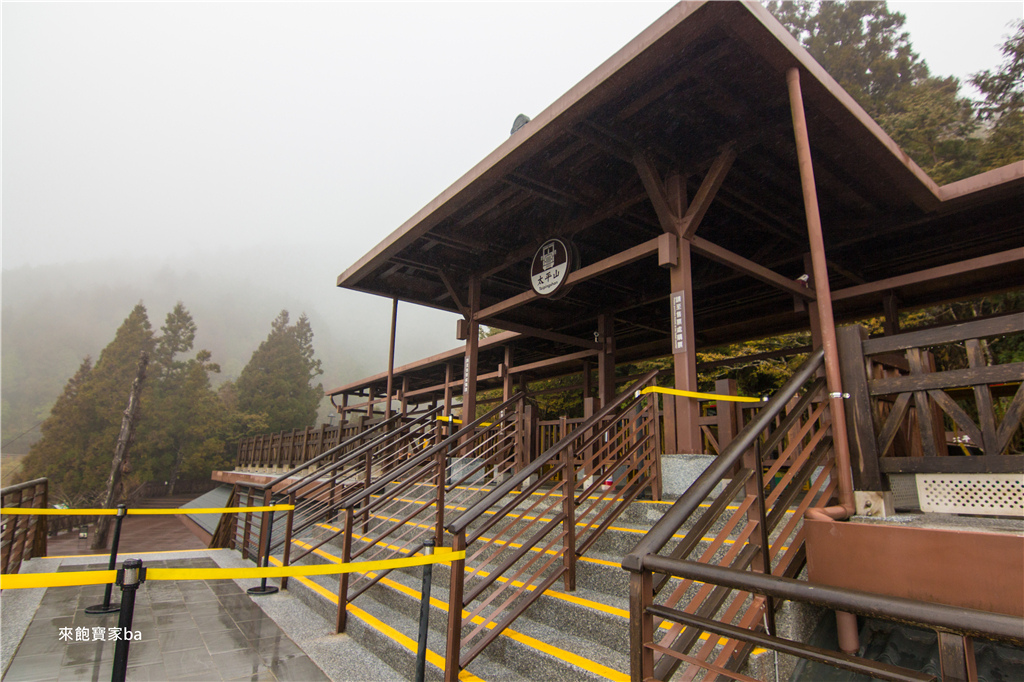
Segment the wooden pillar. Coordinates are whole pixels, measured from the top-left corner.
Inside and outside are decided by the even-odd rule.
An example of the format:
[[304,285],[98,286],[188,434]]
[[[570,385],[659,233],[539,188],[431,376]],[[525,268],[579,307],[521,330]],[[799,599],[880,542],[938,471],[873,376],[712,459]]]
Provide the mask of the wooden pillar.
[[[807,306],[812,345],[813,349],[822,347],[822,337],[821,322],[819,312],[817,305],[813,305],[805,300],[802,304]],[[812,290],[816,287],[815,283],[814,270],[811,254],[805,253],[803,258],[805,271],[808,277],[808,285]]]
[[[721,453],[735,437],[739,430],[739,404],[734,402],[719,400],[717,403],[716,416],[719,453]],[[721,395],[738,395],[738,387],[735,379],[720,379],[715,382],[715,393]]]
[[403,417],[407,416],[408,410],[407,394],[409,389],[409,379],[407,375],[402,378],[402,386],[400,390],[400,405],[401,413]]
[[[697,391],[696,353],[695,332],[693,318],[693,295],[690,241],[679,234],[671,233],[677,241],[677,262],[669,267],[670,279],[670,312],[673,324],[672,335],[673,361],[675,388],[680,390]],[[699,403],[693,399],[676,396],[675,401],[677,451],[684,453],[702,453],[702,446],[699,425]],[[682,216],[686,211],[687,200],[684,177],[674,173],[667,179],[665,188],[670,208],[675,215]]]
[[[445,368],[445,382],[443,402],[443,414],[450,419],[452,416],[452,405],[454,374],[454,366],[450,363],[446,363]],[[450,420],[442,431],[446,435],[450,435],[453,431]]]
[[511,370],[513,359],[513,353],[511,345],[506,345],[504,349],[504,365],[502,378],[503,380],[503,402],[508,401],[512,396],[514,392],[514,383]]
[[374,397],[374,393],[372,385],[367,386],[367,399],[366,416],[371,419],[372,419],[374,412],[373,403]]
[[390,333],[389,353],[386,392],[385,419],[391,418],[392,408],[393,382],[396,332],[398,301],[397,297],[393,299]]
[[885,314],[884,327],[884,332],[885,336],[892,336],[900,333],[900,327],[898,306],[899,302],[895,294],[890,291],[885,294],[883,300],[883,305]]
[[598,316],[598,328],[599,340],[604,345],[598,357],[598,400],[601,407],[614,399],[615,394],[615,383],[614,379],[615,361],[614,320],[610,314],[603,314]]
[[480,308],[480,282],[478,278],[472,277],[469,283],[469,315],[464,362],[462,408],[462,418],[464,425],[475,420],[479,345],[479,324],[474,317]]
[[844,405],[831,296],[809,139],[800,85],[800,76],[798,67],[792,67],[786,72],[806,217],[815,285],[816,305],[821,324],[827,385],[830,395],[830,406],[834,424],[841,425],[832,430],[835,448],[835,460],[838,476],[838,494],[841,505],[852,511],[854,507],[853,485]]

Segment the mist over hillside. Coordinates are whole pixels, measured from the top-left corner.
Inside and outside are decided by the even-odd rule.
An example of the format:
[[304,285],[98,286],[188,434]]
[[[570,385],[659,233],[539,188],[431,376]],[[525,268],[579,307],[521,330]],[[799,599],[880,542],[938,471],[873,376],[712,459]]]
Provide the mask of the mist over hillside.
[[[255,349],[267,337],[272,319],[284,308],[295,318],[305,311],[312,326],[317,357],[322,360],[324,373],[320,380],[329,389],[386,369],[391,306],[390,300],[336,288],[335,279],[359,254],[328,254],[284,244],[280,248],[152,259],[114,259],[6,269],[2,272],[2,326],[0,330],[0,359],[2,363],[2,432],[5,451],[22,452],[38,437],[38,430],[7,444],[46,417],[52,404],[86,355],[95,359],[136,303],[143,301],[156,335],[166,315],[179,299],[190,311],[198,327],[194,349],[209,349],[223,372],[213,378],[215,384],[237,377]],[[402,303],[399,312],[396,364],[406,363],[456,346],[454,316]]]

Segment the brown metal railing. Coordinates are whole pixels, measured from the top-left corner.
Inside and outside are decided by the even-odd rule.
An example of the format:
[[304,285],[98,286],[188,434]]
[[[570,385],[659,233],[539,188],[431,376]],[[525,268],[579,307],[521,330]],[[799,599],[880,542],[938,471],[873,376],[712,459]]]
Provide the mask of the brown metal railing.
[[[227,505],[233,507],[252,507],[269,505],[273,502],[297,504],[297,512],[289,512],[286,523],[277,524],[272,546],[284,545],[288,552],[291,535],[336,512],[343,493],[336,488],[340,482],[342,486],[354,485],[347,473],[338,471],[355,459],[362,463],[368,458],[372,459],[374,448],[408,430],[408,424],[402,427],[403,415],[395,415],[391,419],[381,422],[353,436],[289,471],[266,483],[239,482],[234,485]],[[223,515],[209,546],[240,549],[244,558],[259,555],[259,548],[263,547],[263,531],[270,526],[268,513],[243,512],[238,514]],[[433,423],[428,417],[420,417],[407,423]],[[364,469],[373,467],[363,464]]]
[[[7,574],[18,573],[22,562],[35,557],[45,557],[47,553],[47,516],[10,514],[3,516],[0,526],[0,573]],[[42,478],[3,488],[0,492],[0,506],[5,507],[38,508],[44,509],[48,507],[48,479]]]
[[[689,665],[680,675],[687,681],[699,675],[735,671],[742,665],[753,645],[739,638],[700,637],[708,629],[675,621],[656,627],[665,617],[658,607],[734,626],[749,632],[764,630],[775,634],[773,598],[689,579],[675,580],[661,568],[665,562],[673,566],[686,560],[738,570],[782,577],[794,577],[804,564],[804,538],[801,520],[808,508],[826,506],[836,489],[824,380],[814,376],[823,365],[823,351],[812,354],[780,391],[766,404],[622,562],[631,573],[630,604],[631,676],[634,681],[670,678],[684,661]],[[710,505],[700,507],[711,496]]]
[[656,396],[637,395],[638,391],[652,383],[657,372],[652,371],[510,478],[478,500],[444,528],[453,535],[452,549],[466,551],[466,559],[452,563],[445,680],[457,680],[460,671],[561,577],[567,589],[574,590],[576,561],[640,493],[648,488],[656,499],[660,496],[659,439]]
[[236,469],[267,468],[278,468],[291,469],[300,467],[308,461],[328,450],[334,449],[339,444],[353,439],[369,426],[365,418],[352,422],[347,422],[337,426],[322,425],[318,428],[308,427],[303,430],[297,429],[255,436],[239,441],[236,463]]
[[[910,473],[1024,473],[1020,431],[1024,409],[1024,362],[997,364],[982,344],[987,338],[1024,333],[1024,315],[1018,314],[872,339],[857,325],[838,329],[844,388],[850,393],[850,412],[847,428],[852,446],[851,459],[857,489],[883,490],[883,474]],[[936,372],[933,355],[937,348],[964,350],[968,368]],[[955,452],[974,456],[947,457],[946,421],[959,436]]]
[[[372,561],[411,556],[420,550],[427,538],[441,544],[446,509],[470,506],[514,473],[524,435],[521,414],[523,397],[520,393],[430,447],[411,455],[374,484],[352,495],[340,504],[345,514],[341,527],[330,528],[333,537],[342,536],[342,561]],[[369,574],[342,574],[339,583],[338,632],[344,631],[346,623],[347,605],[386,576],[386,571]]]
[[[976,678],[968,672],[976,670],[972,641],[974,637],[1003,641],[1018,646],[1024,644],[1024,623],[1018,617],[895,597],[783,578],[648,555],[645,565],[665,575],[760,595],[767,599],[792,600],[873,618],[878,618],[936,630],[938,636],[941,674],[943,680],[966,680]],[[921,682],[929,682],[936,679],[933,675],[832,651],[722,623],[674,609],[653,605],[647,608],[652,616],[693,628],[851,671],[878,679]]]

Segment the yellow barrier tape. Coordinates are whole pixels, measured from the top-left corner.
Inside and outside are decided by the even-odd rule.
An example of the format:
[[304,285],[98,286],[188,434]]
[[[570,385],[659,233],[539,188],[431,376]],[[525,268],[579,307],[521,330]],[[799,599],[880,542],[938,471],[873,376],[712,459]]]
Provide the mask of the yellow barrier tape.
[[[275,511],[286,511],[294,509],[294,505],[274,505],[270,506],[231,508],[178,508],[154,509],[127,509],[127,515],[171,515],[194,514],[232,513]],[[117,516],[117,509],[54,509],[10,507],[0,508],[0,514],[23,515],[98,515]]]
[[[443,421],[450,422],[456,424],[461,424],[464,422],[460,419],[454,418],[454,417],[439,415],[437,418],[438,421]],[[489,427],[493,425],[493,423],[483,422],[478,426]]]
[[[465,559],[465,551],[455,552],[451,549],[439,548],[434,554],[415,556],[408,558],[309,566],[233,568],[183,569],[148,568],[145,579],[162,581],[177,580],[256,579],[321,575],[333,575],[345,573],[380,571],[438,563],[445,563]],[[101,584],[112,583],[116,580],[116,571],[80,572],[32,574],[13,574],[0,576],[0,589],[14,589]]]
[[116,579],[116,570],[105,570],[103,571],[78,571],[59,573],[21,574],[8,574],[0,575],[0,589],[16,589],[71,586],[94,585],[114,583]]
[[642,390],[640,394],[658,393],[688,397],[704,400],[718,400],[730,402],[743,402],[747,403],[762,402],[761,398],[735,396],[705,393],[659,387],[648,387]]

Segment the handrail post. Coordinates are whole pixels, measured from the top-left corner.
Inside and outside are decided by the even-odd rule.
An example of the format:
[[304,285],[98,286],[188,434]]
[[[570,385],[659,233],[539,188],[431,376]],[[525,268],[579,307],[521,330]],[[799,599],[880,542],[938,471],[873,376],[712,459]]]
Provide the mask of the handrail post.
[[[336,620],[336,633],[341,633],[345,631],[347,620],[348,589],[349,573],[343,573],[339,575],[338,608]],[[345,509],[345,529],[343,537],[342,556],[342,563],[349,563],[351,559],[353,515],[353,511],[350,507]]]
[[[263,536],[262,551],[262,564],[263,568],[267,568],[269,564],[274,516],[273,510],[264,513],[264,518],[261,524],[261,536]],[[267,577],[262,577],[260,586],[250,588],[246,591],[250,595],[260,595],[273,594],[278,592],[279,588],[267,585]]]
[[[425,677],[425,664],[429,626],[429,616],[432,580],[432,571],[433,565],[429,563],[423,566],[421,589],[421,598],[415,678],[416,682],[423,682]],[[423,553],[427,556],[433,556],[435,547],[433,539],[426,539],[424,543]]]
[[[288,503],[292,508],[287,511],[286,530],[283,548],[282,566],[286,567],[290,565],[290,553],[292,541],[294,518],[294,510],[296,502],[296,492],[291,492],[288,497]],[[281,589],[286,591],[287,587],[288,577],[284,576],[281,580]]]
[[445,515],[446,485],[447,471],[446,467],[447,459],[447,453],[445,449],[438,449],[436,456],[436,489],[437,493],[436,502],[437,507],[435,518],[436,520],[434,542],[436,546],[443,546],[444,523]]
[[[750,480],[756,482],[758,523],[760,534],[759,540],[762,557],[762,570],[765,575],[772,575],[771,552],[764,491],[764,478],[761,448],[761,443],[758,439],[754,444],[754,454],[756,469],[755,474]],[[766,594],[765,610],[767,635],[776,636],[774,598]]]
[[[462,617],[465,576],[465,559],[459,559],[451,562],[448,622],[444,678],[444,682],[458,682],[460,672]],[[464,529],[453,537],[452,548],[453,552],[462,552],[466,550],[466,534]]]
[[563,450],[563,509],[564,519],[563,562],[566,570],[564,580],[565,589],[570,592],[575,591],[576,547],[575,500],[576,477],[575,466],[575,444],[571,444]]
[[653,602],[653,583],[652,572],[648,570],[630,573],[630,674],[631,682],[643,682],[653,677],[653,651],[645,645],[653,642],[654,632],[653,617],[646,610]]

